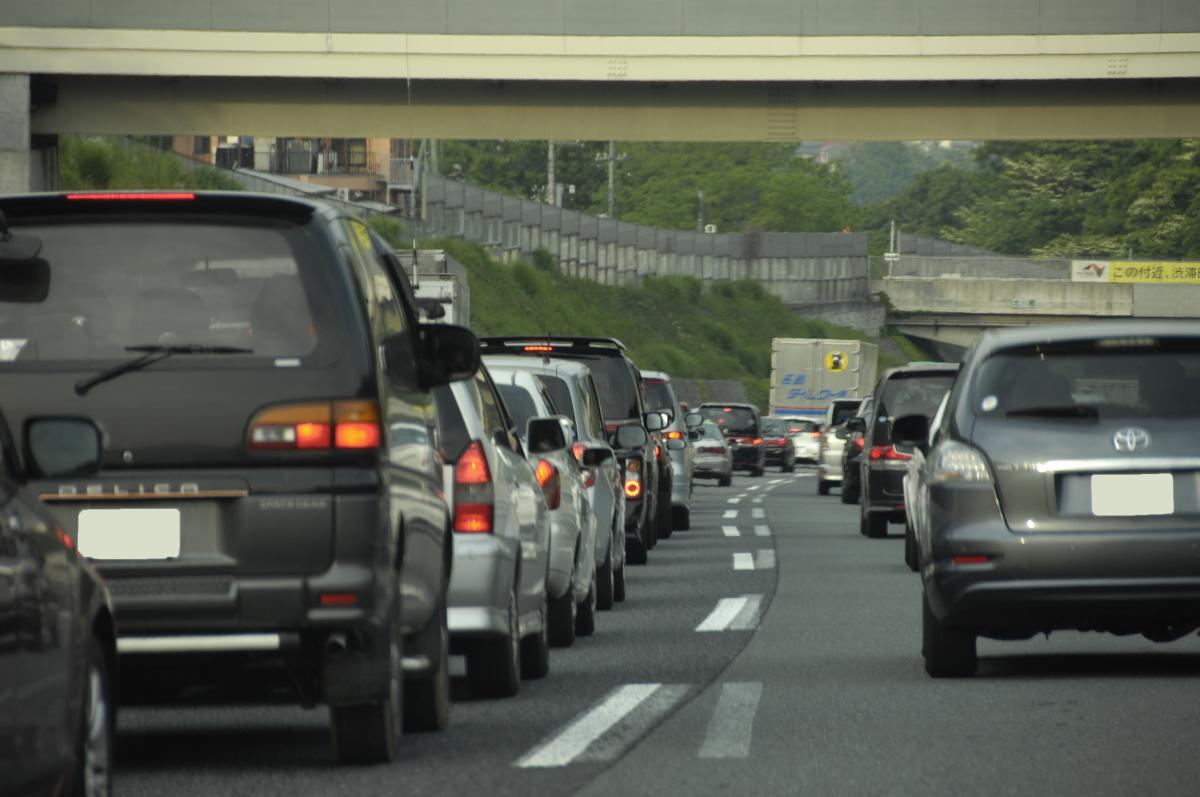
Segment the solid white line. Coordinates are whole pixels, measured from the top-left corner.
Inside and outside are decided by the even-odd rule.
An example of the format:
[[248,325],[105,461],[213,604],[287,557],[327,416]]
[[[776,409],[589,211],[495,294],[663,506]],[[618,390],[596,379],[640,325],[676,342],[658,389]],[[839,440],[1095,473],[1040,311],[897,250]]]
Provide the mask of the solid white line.
[[775,556],[775,551],[771,549],[759,549],[756,553],[754,561],[754,569],[761,570],[767,570],[774,569],[776,561]]
[[724,525],[723,524],[722,529],[723,534],[728,537],[736,537],[740,536],[740,530],[736,526]]
[[696,628],[696,632],[706,632],[725,631],[728,626],[739,618],[749,603],[750,595],[733,598],[721,598],[714,609]]
[[568,764],[587,749],[591,744],[660,688],[661,684],[629,684],[617,688],[610,693],[606,699],[576,719],[553,737],[528,753],[516,762],[515,766],[522,768],[558,767]]
[[750,553],[740,552],[735,552],[733,555],[733,570],[755,570],[755,565],[754,556]]
[[723,519],[735,519],[738,515],[738,510],[726,510],[723,515]]
[[724,683],[708,727],[705,739],[699,753],[699,757],[705,759],[748,758],[752,736],[753,724],[762,693],[762,684],[758,682]]
[[765,525],[755,525],[754,530],[756,536],[765,537],[771,536],[771,531],[769,526]]
[[765,511],[761,508],[752,508],[752,517],[755,519],[760,519],[765,518]]
[[729,623],[727,630],[752,630],[757,627],[759,620],[759,613],[762,599],[762,595],[748,595],[744,597],[746,602],[735,618]]

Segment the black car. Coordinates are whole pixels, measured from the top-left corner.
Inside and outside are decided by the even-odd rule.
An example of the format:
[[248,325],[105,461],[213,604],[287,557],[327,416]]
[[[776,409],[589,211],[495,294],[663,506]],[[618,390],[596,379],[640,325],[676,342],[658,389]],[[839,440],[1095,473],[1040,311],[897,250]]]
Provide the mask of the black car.
[[859,459],[860,490],[861,496],[860,533],[873,538],[886,537],[888,522],[905,523],[903,480],[910,455],[896,449],[891,438],[891,424],[894,419],[903,415],[918,414],[932,415],[943,397],[953,384],[958,367],[956,363],[931,363],[891,368],[880,377],[873,393],[873,408],[869,417],[855,415],[846,422],[847,431],[860,431],[863,435],[863,449]]
[[431,444],[437,420],[429,388],[473,373],[478,366],[478,342],[462,327],[418,325],[412,288],[385,246],[363,223],[319,202],[246,193],[110,192],[2,197],[0,207],[12,232],[28,243],[19,267],[6,268],[0,279],[24,288],[26,303],[0,302],[0,401],[21,436],[32,416],[87,414],[105,431],[100,470],[86,477],[45,478],[35,485],[57,509],[67,532],[107,580],[114,602],[124,701],[173,701],[212,696],[329,704],[334,745],[341,761],[391,761],[402,727],[433,730],[446,724],[449,693],[446,599],[451,549],[440,459]]
[[855,415],[863,420],[852,425],[847,423],[843,433],[845,434],[842,456],[842,478],[841,503],[854,504],[861,500],[861,486],[860,475],[861,459],[864,449],[864,434],[858,427],[865,428],[866,419],[870,418],[873,408],[873,397],[868,396],[862,400]]
[[765,465],[769,466],[774,465],[779,467],[780,471],[789,473],[794,471],[795,463],[795,451],[787,425],[784,421],[772,418],[763,418],[761,423]]
[[919,567],[924,585],[922,647],[926,672],[935,677],[968,675],[976,671],[976,638],[1022,639],[1059,630],[1087,630],[1123,635],[1138,634],[1164,643],[1195,634],[1200,625],[1200,507],[1198,441],[1200,431],[1200,322],[1114,321],[987,331],[964,357],[963,370],[941,412],[931,419],[926,413],[896,419],[893,432],[898,444],[915,448],[909,487]]
[[748,470],[751,476],[762,476],[766,463],[766,451],[764,446],[760,414],[754,405],[742,403],[719,403],[707,402],[701,404],[697,411],[706,419],[715,422],[726,437],[732,451],[734,469]]
[[[99,459],[100,433],[89,421],[64,418],[28,418],[24,432],[26,466],[22,469],[6,422],[0,417],[0,663],[0,789],[4,794],[27,793],[102,795],[111,794],[113,738],[116,710],[116,656],[112,606],[102,581],[54,516],[24,484],[27,478],[93,471]],[[3,268],[4,244],[0,241],[0,264]]]
[[[606,430],[623,471],[626,505],[625,509],[626,557],[631,564],[646,564],[648,551],[657,543],[659,523],[670,523],[671,478],[670,463],[665,446],[650,435],[664,429],[667,421],[660,412],[646,412],[641,373],[626,354],[624,345],[612,338],[506,336],[480,338],[483,354],[503,354],[566,359],[583,363],[589,367],[599,395]],[[616,438],[617,428],[636,424],[648,433],[643,445],[632,449],[619,447]]]

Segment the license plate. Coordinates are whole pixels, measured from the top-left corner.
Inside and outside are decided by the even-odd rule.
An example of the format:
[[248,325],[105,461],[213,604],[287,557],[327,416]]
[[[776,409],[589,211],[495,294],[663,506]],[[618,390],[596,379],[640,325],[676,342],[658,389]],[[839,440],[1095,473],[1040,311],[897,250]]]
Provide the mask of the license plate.
[[181,530],[180,511],[176,508],[121,508],[117,509],[87,509],[80,511],[78,518],[77,548],[85,557],[101,560],[158,560],[178,558],[181,547]]
[[1171,515],[1174,511],[1173,475],[1169,473],[1154,474],[1099,474],[1091,476],[1091,506],[1093,515],[1119,517]]

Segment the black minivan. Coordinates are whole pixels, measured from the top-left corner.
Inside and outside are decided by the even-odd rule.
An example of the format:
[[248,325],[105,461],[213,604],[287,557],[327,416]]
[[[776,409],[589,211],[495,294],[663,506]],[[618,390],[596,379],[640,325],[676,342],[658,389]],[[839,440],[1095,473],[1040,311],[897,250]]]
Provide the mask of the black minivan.
[[411,287],[394,257],[363,223],[321,203],[256,194],[149,191],[0,196],[0,401],[19,436],[32,416],[86,416],[104,435],[99,469],[30,483],[55,508],[68,535],[108,582],[114,605],[123,702],[213,698],[329,704],[335,752],[341,761],[392,760],[402,727],[435,730],[447,722],[449,692],[446,596],[451,554],[430,387],[473,374],[479,363],[478,341],[460,326],[419,326]]

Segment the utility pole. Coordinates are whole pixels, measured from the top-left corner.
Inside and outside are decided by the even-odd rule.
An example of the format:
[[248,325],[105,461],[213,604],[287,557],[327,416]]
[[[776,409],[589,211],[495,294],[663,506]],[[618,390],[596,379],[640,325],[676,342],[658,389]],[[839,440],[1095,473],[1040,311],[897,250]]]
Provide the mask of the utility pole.
[[703,190],[698,190],[697,232],[704,232],[706,221],[705,195]]
[[607,156],[600,155],[595,157],[597,162],[603,161],[607,162],[608,181],[607,188],[607,218],[615,218],[615,169],[617,162],[625,160],[625,155],[617,156],[615,141],[609,141]]
[[546,200],[547,204],[556,205],[557,193],[556,185],[555,164],[556,153],[555,152],[555,141],[548,141],[548,148],[547,171],[547,179]]

